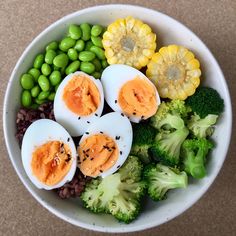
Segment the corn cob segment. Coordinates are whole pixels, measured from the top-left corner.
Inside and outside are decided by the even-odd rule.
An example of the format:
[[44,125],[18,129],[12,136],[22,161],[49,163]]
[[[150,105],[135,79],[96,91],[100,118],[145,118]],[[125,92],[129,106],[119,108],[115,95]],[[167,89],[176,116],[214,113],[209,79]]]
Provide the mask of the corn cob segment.
[[141,21],[130,16],[129,16],[124,19],[119,19],[114,22],[108,26],[107,31],[103,34],[103,38],[102,42],[105,50],[105,55],[109,64],[126,64],[133,67],[139,69],[147,65],[150,59],[154,53],[156,48],[156,35],[154,34],[149,26]]
[[195,93],[196,88],[200,85],[200,77],[201,73],[199,60],[197,60],[192,52],[182,46],[174,45],[168,45],[170,46],[163,47],[156,53],[152,56],[151,60],[148,64],[146,74],[149,79],[155,84],[159,93],[162,98],[178,99],[185,100],[189,96]]

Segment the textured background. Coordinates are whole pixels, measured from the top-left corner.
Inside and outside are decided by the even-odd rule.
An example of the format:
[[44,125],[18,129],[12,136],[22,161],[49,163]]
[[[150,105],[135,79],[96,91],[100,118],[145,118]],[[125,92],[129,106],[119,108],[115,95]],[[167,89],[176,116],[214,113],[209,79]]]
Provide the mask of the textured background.
[[[52,1],[12,0],[1,0],[0,9],[0,77],[1,81],[0,94],[0,100],[3,101],[4,94],[11,71],[25,48],[32,40],[36,36],[49,25],[63,16],[83,8],[100,4],[111,3],[126,3],[146,6],[167,14],[183,23],[199,36],[207,45],[215,56],[224,72],[232,96],[233,106],[235,112],[236,70],[236,0],[198,1],[192,0],[140,1],[136,0],[130,1],[86,1],[78,0],[68,1],[56,0]],[[236,144],[233,133],[230,149],[223,167],[219,175],[207,193],[189,210],[177,218],[157,228],[128,235],[182,235],[209,235],[236,235],[236,225],[235,221],[236,215],[236,163],[234,154],[236,153]],[[64,222],[53,215],[36,202],[23,186],[16,174],[9,160],[5,146],[1,125],[0,132],[0,187],[1,191],[0,196],[0,235],[43,235],[83,235],[96,236],[104,234],[81,229]],[[0,111],[2,112],[2,101]]]

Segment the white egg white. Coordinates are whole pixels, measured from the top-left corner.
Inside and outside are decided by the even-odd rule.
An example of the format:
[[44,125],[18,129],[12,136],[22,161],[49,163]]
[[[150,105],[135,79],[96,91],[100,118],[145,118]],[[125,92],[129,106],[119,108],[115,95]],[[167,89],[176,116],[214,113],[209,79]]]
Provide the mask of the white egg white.
[[[79,71],[76,72],[71,74],[70,74],[63,79],[57,90],[54,101],[54,113],[56,121],[62,125],[72,136],[81,136],[85,131],[88,127],[91,124],[97,120],[101,115],[103,110],[104,104],[104,97],[103,88],[101,82],[93,77],[83,72]],[[95,112],[87,116],[79,116],[73,112],[68,108],[63,100],[63,92],[65,87],[68,83],[75,75],[84,75],[88,78],[95,84],[99,91],[100,95],[100,104]]]
[[[103,86],[104,91],[105,99],[109,106],[115,111],[123,112],[117,101],[118,101],[119,92],[122,86],[127,82],[139,76],[140,78],[145,80],[152,85],[155,90],[156,94],[157,104],[158,106],[160,103],[160,99],[159,95],[155,86],[143,73],[136,69],[127,65],[119,64],[115,64],[107,67],[103,72],[101,77],[101,81]],[[133,122],[138,123],[141,121],[141,116],[133,115],[129,115],[129,119]]]
[[96,122],[89,126],[85,133],[82,137],[79,144],[81,144],[83,141],[85,139],[92,135],[98,134],[102,133],[110,137],[115,141],[117,146],[119,150],[118,159],[116,163],[109,169],[100,174],[99,176],[105,177],[112,174],[118,170],[123,164],[126,160],[130,152],[133,136],[132,127],[130,122],[128,118],[121,113],[119,112],[112,112],[106,114],[99,118]]
[[[64,184],[72,179],[76,171],[77,159],[76,147],[70,135],[61,125],[54,121],[47,119],[41,119],[34,122],[29,126],[24,135],[22,144],[21,153],[22,161],[25,171],[29,178],[36,187],[40,189],[44,189],[49,190],[63,186]],[[66,175],[57,185],[49,186],[39,181],[37,177],[33,175],[31,165],[32,155],[36,148],[50,141],[60,141],[68,145],[70,148],[72,156],[72,163],[71,167],[69,171]]]

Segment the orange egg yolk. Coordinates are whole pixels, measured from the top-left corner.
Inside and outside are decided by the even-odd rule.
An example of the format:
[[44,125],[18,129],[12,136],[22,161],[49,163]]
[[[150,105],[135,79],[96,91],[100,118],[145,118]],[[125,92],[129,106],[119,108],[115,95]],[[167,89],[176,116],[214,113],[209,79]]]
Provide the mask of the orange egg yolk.
[[39,181],[49,186],[52,186],[59,183],[66,175],[69,171],[71,167],[72,161],[71,151],[68,145],[58,141],[50,141],[36,148],[32,156],[31,166],[33,174]]
[[118,104],[119,104],[122,110],[127,116],[134,115],[142,117],[142,119],[148,118],[152,116],[156,113],[158,107],[156,93],[155,88],[150,83],[145,80],[138,77],[125,83],[121,88],[119,92],[118,100]]
[[118,158],[118,148],[114,140],[108,136],[103,134],[96,134],[90,136],[83,141],[80,145],[78,149],[79,156],[80,162],[80,169],[82,173],[86,176],[88,176],[95,177],[109,169],[115,164]]
[[94,82],[90,79],[84,75],[75,75],[68,83],[65,87],[63,93],[63,100],[68,108],[70,110],[74,113],[81,116],[86,116],[91,114],[96,111],[100,103],[100,94],[98,89]]

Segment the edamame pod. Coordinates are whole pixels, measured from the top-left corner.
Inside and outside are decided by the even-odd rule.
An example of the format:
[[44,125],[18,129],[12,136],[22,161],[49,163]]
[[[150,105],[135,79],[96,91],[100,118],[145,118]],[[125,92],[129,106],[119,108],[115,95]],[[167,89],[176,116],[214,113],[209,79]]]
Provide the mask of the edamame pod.
[[69,35],[72,39],[76,39],[77,40],[82,36],[82,32],[79,26],[77,25],[72,24],[72,25],[69,26]]
[[42,65],[44,62],[44,55],[42,54],[38,54],[35,59],[34,62],[33,66],[35,67],[33,68],[40,69]]
[[67,76],[68,75],[78,70],[80,66],[80,61],[76,60],[78,61],[74,61],[66,68],[65,72]]
[[91,61],[96,57],[95,53],[94,53],[90,51],[83,51],[79,53],[79,59],[82,61],[86,62]]
[[90,62],[81,62],[80,69],[82,71],[86,73],[91,74],[95,71],[95,66]]
[[76,40],[69,37],[67,37],[63,39],[62,40],[59,46],[60,50],[64,51],[65,52],[69,50],[67,49],[74,47],[76,43]]
[[54,50],[51,49],[47,50],[47,51],[45,55],[45,62],[48,64],[53,64],[53,60],[56,56],[57,54]]
[[82,23],[80,26],[80,27],[82,31],[82,39],[85,41],[89,40],[91,36],[91,28],[89,24],[87,23]]
[[30,106],[32,102],[32,98],[30,92],[28,90],[24,90],[22,93],[21,98],[21,102],[24,107],[30,107]]
[[48,78],[44,75],[40,75],[38,79],[38,83],[40,87],[42,90],[43,91],[49,91],[50,87],[50,84]]
[[102,33],[103,29],[103,27],[99,25],[94,25],[91,30],[91,35],[96,37],[100,35]]
[[69,60],[68,56],[64,53],[59,55],[58,55],[54,58],[53,63],[54,65],[60,68],[68,66],[67,65]]
[[90,49],[90,51],[95,53],[95,55],[99,58],[97,59],[104,60],[106,59],[104,50],[103,49],[96,46],[92,46]]
[[25,74],[22,75],[20,81],[21,85],[23,89],[28,89],[26,90],[31,89],[32,89],[34,85],[34,79],[32,75],[30,74],[25,73]]

